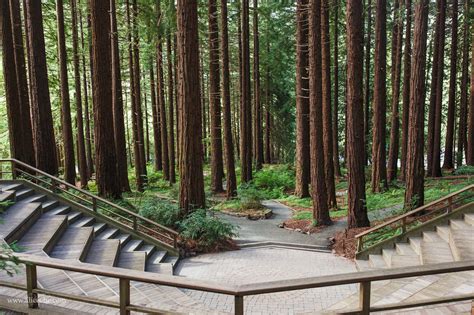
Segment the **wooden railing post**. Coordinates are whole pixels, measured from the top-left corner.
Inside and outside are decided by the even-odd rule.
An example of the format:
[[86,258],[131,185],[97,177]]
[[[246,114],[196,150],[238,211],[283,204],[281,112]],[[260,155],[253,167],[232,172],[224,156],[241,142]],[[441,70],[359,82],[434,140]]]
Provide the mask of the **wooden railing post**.
[[237,315],[243,315],[244,313],[244,297],[242,296],[237,296],[237,294],[234,298],[234,314]]
[[357,239],[357,252],[360,252],[363,248],[363,236],[362,236],[358,238]]
[[401,225],[402,231],[402,233],[403,235],[406,231],[406,217],[403,217],[402,220],[402,227]]
[[453,199],[451,196],[448,200],[448,213],[452,212],[453,210]]
[[16,170],[15,172],[16,167],[16,163],[13,161],[12,160],[11,165],[12,178],[14,181],[17,177]]
[[28,264],[26,266],[26,273],[27,291],[28,307],[33,309],[38,308],[38,295],[33,291],[38,288],[37,287],[37,272],[36,265]]
[[130,315],[130,310],[129,312],[128,307],[130,304],[130,280],[120,278],[119,281],[119,285],[120,291],[119,289],[120,301],[120,314],[123,315]]
[[93,198],[92,201],[92,205],[94,213],[95,212],[97,212],[97,199]]
[[360,284],[359,301],[359,305],[361,310],[360,314],[365,315],[369,315],[370,313],[370,304],[371,286],[371,282],[361,282]]
[[133,219],[133,227],[134,231],[137,231],[138,230],[137,217],[134,216]]

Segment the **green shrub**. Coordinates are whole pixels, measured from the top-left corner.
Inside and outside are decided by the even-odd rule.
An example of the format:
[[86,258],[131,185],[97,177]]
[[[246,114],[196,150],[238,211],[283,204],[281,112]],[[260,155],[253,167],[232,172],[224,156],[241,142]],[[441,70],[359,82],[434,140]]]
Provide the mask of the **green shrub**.
[[185,219],[179,223],[180,236],[186,240],[193,240],[205,247],[212,247],[233,237],[236,236],[236,228],[231,224],[223,221],[216,217],[212,217],[207,215],[205,210],[196,210]]
[[453,173],[455,175],[474,175],[474,166],[469,165],[465,165],[456,169]]
[[240,210],[255,209],[260,209],[264,206],[260,203],[264,198],[262,192],[257,189],[252,183],[248,183],[244,184],[241,184],[238,189],[238,197],[240,200]]
[[149,199],[144,201],[140,207],[139,214],[144,217],[165,226],[170,227],[176,227],[179,223],[179,209],[177,205],[169,203],[164,201],[153,199]]
[[283,197],[285,191],[292,190],[294,189],[295,177],[295,172],[290,166],[286,165],[278,165],[264,168],[258,172],[255,173],[253,183],[259,190],[263,190],[267,196],[267,198],[279,198]]

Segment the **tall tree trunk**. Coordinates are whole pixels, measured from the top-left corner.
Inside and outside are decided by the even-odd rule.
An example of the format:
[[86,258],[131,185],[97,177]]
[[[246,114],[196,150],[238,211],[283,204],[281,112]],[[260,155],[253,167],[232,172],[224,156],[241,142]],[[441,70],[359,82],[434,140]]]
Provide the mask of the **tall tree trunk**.
[[337,208],[335,189],[334,169],[332,149],[333,150],[332,124],[331,93],[331,67],[330,62],[331,58],[330,53],[330,37],[329,4],[329,0],[321,0],[321,34],[322,56],[322,105],[323,127],[323,136],[324,158],[325,177],[328,201],[329,208]]
[[[458,148],[457,153],[456,160],[457,168],[463,164],[463,156],[464,150],[466,153],[466,160],[467,158],[467,119],[468,111],[467,107],[468,99],[468,83],[469,79],[468,75],[469,61],[469,20],[465,18],[463,25],[463,40],[461,73],[460,98],[459,120],[458,131],[458,139],[457,144]],[[464,0],[464,10],[463,14],[468,14],[469,6],[469,0]]]
[[242,0],[241,7],[242,46],[241,55],[242,62],[241,65],[241,104],[240,131],[241,175],[241,182],[247,182],[252,179],[252,120],[251,97],[250,72],[250,58],[249,35],[249,0]]
[[338,120],[339,91],[339,27],[339,8],[340,4],[339,0],[335,0],[334,7],[334,102],[332,116],[332,138],[333,136],[332,144],[333,146],[332,151],[333,157],[334,173],[336,177],[341,177],[341,172],[339,158],[339,139],[338,134],[339,130],[338,125]]
[[347,114],[346,118],[348,143],[347,152],[348,188],[348,228],[354,228],[370,226],[367,214],[365,186],[365,174],[364,170],[365,164],[364,125],[363,73],[363,25],[362,0],[347,1],[346,11],[347,19],[347,54],[348,58],[347,77]]
[[266,163],[269,164],[273,163],[271,148],[271,130],[272,126],[271,121],[271,113],[269,108],[266,109],[265,122],[265,151]]
[[401,76],[402,47],[403,33],[403,22],[402,18],[403,0],[395,0],[394,17],[394,23],[392,35],[392,67],[391,71],[392,75],[392,112],[391,117],[390,138],[388,162],[387,177],[388,181],[392,182],[392,181],[396,180],[398,167],[399,139],[400,130],[399,111],[400,84]]
[[370,94],[371,90],[371,79],[370,81],[371,73],[371,51],[372,17],[372,0],[367,0],[366,8],[367,12],[367,21],[365,55],[365,80],[364,103],[364,132],[365,154],[365,164],[369,163],[370,157],[370,127],[371,123],[370,114],[370,104],[372,99]]
[[434,47],[432,75],[429,113],[428,130],[428,169],[427,174],[428,176],[437,177],[441,176],[440,155],[441,133],[442,91],[443,82],[444,62],[445,25],[446,13],[446,0],[437,0],[437,6],[436,29]]
[[160,120],[159,109],[157,105],[156,94],[156,87],[153,67],[154,69],[153,61],[151,61],[150,66],[150,79],[151,99],[152,115],[153,129],[154,155],[154,170],[159,171],[163,170],[162,161],[161,134],[160,125]]
[[94,166],[92,154],[92,141],[90,124],[89,105],[89,101],[88,86],[86,66],[85,49],[84,33],[82,19],[82,14],[80,8],[80,0],[78,0],[79,18],[80,26],[81,42],[82,52],[83,50],[82,59],[82,68],[84,92],[84,106],[85,128],[85,138],[86,150],[87,174],[89,180],[94,170]]
[[323,120],[321,115],[322,109],[322,83],[321,79],[322,75],[321,62],[321,0],[310,0],[309,5],[309,63],[310,117],[310,144],[311,166],[311,180],[313,207],[313,217],[317,225],[327,225],[332,223],[329,214],[324,168],[325,166],[324,160],[323,129]]
[[255,122],[254,129],[255,129],[254,134],[255,134],[254,138],[255,162],[255,166],[257,170],[261,169],[264,161],[263,146],[262,119],[262,106],[261,102],[260,79],[260,63],[259,40],[258,17],[258,0],[253,0],[253,33],[254,47],[253,45],[254,53],[253,78],[254,80],[254,115],[255,113],[254,122]]
[[220,87],[219,50],[218,18],[217,13],[217,7],[216,0],[209,0],[208,5],[208,20],[209,28],[208,32],[209,48],[209,92],[210,122],[211,154],[211,190],[215,193],[223,192],[223,187],[222,183],[224,175],[223,166],[223,151],[222,144],[221,121]]
[[2,8],[0,17],[2,21],[0,24],[2,28],[3,67],[6,99],[7,105],[8,126],[11,152],[12,157],[31,165],[35,165],[35,154],[33,146],[33,140],[31,128],[30,107],[25,64],[25,57],[23,45],[21,17],[19,3],[15,1],[2,0],[1,3]]
[[71,114],[70,106],[69,89],[67,69],[67,58],[65,38],[63,0],[56,0],[57,28],[58,46],[58,50],[60,73],[60,87],[61,117],[61,125],[64,150],[64,178],[66,182],[74,185],[76,177],[75,167],[74,142],[72,131]]
[[296,172],[295,195],[301,198],[309,197],[310,170],[309,109],[308,50],[308,0],[299,0],[297,3],[297,33],[296,60],[297,64],[296,71]]
[[169,122],[168,120],[169,128],[168,144],[169,160],[169,180],[172,185],[176,182],[175,165],[175,146],[174,119],[174,84],[173,73],[172,50],[172,46],[171,37],[168,33],[167,40],[168,74],[168,94],[169,116]]
[[427,40],[428,0],[422,0],[415,3],[414,18],[413,51],[412,57],[410,81],[411,85],[410,90],[410,104],[409,109],[408,136],[406,176],[405,209],[411,209],[422,205],[424,201],[424,114],[426,56]]
[[122,191],[130,191],[130,187],[128,177],[127,159],[125,133],[124,116],[122,89],[120,66],[120,60],[116,14],[115,0],[110,0],[111,36],[111,41],[112,75],[112,102],[113,114],[114,134],[117,162],[117,177],[120,183],[120,187]]
[[236,195],[237,185],[235,170],[234,152],[232,134],[232,118],[230,92],[230,73],[229,69],[228,26],[227,0],[221,0],[221,28],[220,47],[222,63],[222,94],[223,110],[224,144],[226,175],[226,195],[227,199],[230,199]]
[[469,118],[468,123],[467,142],[467,146],[466,163],[469,165],[474,165],[474,70],[473,72],[474,66],[474,35],[472,35],[471,44],[472,48],[471,49],[471,68],[470,91],[470,101],[468,113]]
[[31,111],[33,139],[35,154],[36,167],[50,174],[54,175],[58,175],[58,167],[52,116],[49,90],[45,48],[41,2],[32,0],[26,0],[26,6],[28,33],[29,56],[31,71],[30,83],[31,95]]
[[112,111],[112,72],[110,30],[110,2],[99,0],[90,0],[92,40],[93,73],[97,74],[93,81],[94,113],[94,121],[96,160],[96,179],[100,195],[105,197],[120,198],[121,194],[120,184],[113,175],[116,171],[116,157],[113,121],[109,118]]
[[146,184],[147,179],[147,175],[145,151],[145,142],[143,120],[142,102],[141,98],[140,67],[139,33],[138,28],[138,11],[137,0],[133,0],[132,4],[133,12],[132,20],[133,42],[133,67],[134,85],[133,89],[135,96],[135,110],[133,116],[137,122],[137,136],[140,159],[140,176]]
[[448,110],[446,132],[446,138],[443,168],[448,169],[454,169],[454,133],[456,98],[456,90],[457,68],[457,58],[458,48],[457,44],[458,40],[457,36],[458,28],[458,0],[452,0],[452,7],[451,41],[450,64],[450,69],[449,92]]
[[76,0],[71,0],[72,29],[73,43],[73,53],[74,75],[75,92],[76,120],[77,136],[76,134],[77,148],[77,156],[81,188],[87,187],[88,176],[87,169],[86,151],[85,146],[83,117],[81,84],[79,47],[78,38],[78,10]]
[[202,157],[201,112],[199,77],[199,53],[197,1],[177,0],[177,24],[178,70],[177,74],[178,86],[178,100],[181,111],[180,124],[181,146],[180,175],[179,205],[182,210],[183,217],[195,208],[205,208],[205,202]]
[[401,169],[400,176],[401,180],[405,180],[406,169],[408,134],[409,107],[410,99],[410,83],[411,61],[411,30],[412,26],[411,22],[412,18],[412,0],[405,0],[406,13],[405,17],[406,23],[405,36],[403,68],[403,74],[402,119],[402,134],[401,157]]
[[[145,161],[148,163],[150,160],[150,145],[149,132],[149,128],[148,99],[147,95],[146,90],[143,91],[144,109],[144,116],[145,126],[144,130],[145,134],[144,138],[145,140]],[[146,81],[146,77],[147,76],[143,75],[143,81]]]
[[374,84],[373,119],[372,161],[372,175],[371,186],[373,192],[379,192],[388,189],[386,166],[386,129],[386,100],[387,96],[386,89],[386,27],[387,5],[386,0],[376,0],[376,12],[375,33],[376,39],[374,69],[375,67]]

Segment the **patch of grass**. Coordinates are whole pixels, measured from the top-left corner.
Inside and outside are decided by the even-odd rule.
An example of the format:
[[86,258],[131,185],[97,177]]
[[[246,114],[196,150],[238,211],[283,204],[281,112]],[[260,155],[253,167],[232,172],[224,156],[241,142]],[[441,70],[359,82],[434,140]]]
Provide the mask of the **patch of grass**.
[[404,201],[405,190],[401,188],[392,188],[387,191],[380,193],[373,193],[369,188],[366,192],[366,202],[368,211],[373,211],[385,208],[393,207],[394,206],[403,203]]
[[456,169],[453,173],[453,175],[474,175],[474,166],[470,165],[464,165]]
[[284,197],[279,199],[279,201],[281,201],[288,205],[288,206],[292,207],[311,208],[312,206],[312,202],[311,198],[307,197],[308,198],[300,198],[294,195],[288,195]]

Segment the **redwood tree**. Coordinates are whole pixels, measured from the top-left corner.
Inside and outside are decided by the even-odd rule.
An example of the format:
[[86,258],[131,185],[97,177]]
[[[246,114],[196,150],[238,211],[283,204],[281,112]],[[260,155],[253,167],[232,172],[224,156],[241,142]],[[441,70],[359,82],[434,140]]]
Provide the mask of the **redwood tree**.
[[168,145],[169,159],[169,180],[171,184],[176,183],[175,164],[175,146],[174,119],[174,84],[173,71],[172,52],[171,54],[172,48],[171,37],[168,33],[167,40],[167,46],[168,68],[168,89],[169,121],[168,120],[169,128]]
[[309,197],[310,169],[309,125],[309,110],[308,51],[308,0],[297,0],[297,19],[296,30],[297,28],[296,60],[297,64],[296,69],[296,172],[295,195],[301,198]]
[[414,18],[413,49],[412,56],[410,82],[410,99],[408,129],[408,140],[406,166],[406,178],[405,209],[410,209],[415,208],[423,204],[424,200],[424,111],[425,86],[425,78],[426,56],[427,40],[428,0],[422,0],[415,3]]
[[253,48],[254,52],[253,59],[253,73],[254,93],[253,91],[254,101],[254,148],[255,166],[257,170],[261,169],[264,161],[263,146],[262,117],[261,91],[260,90],[260,63],[259,40],[258,17],[258,0],[253,0]]
[[327,225],[331,223],[328,206],[324,166],[325,168],[324,157],[323,133],[322,106],[322,83],[321,79],[322,75],[321,62],[321,0],[310,0],[308,13],[309,17],[309,88],[310,92],[309,96],[310,102],[310,140],[311,170],[311,180],[313,207],[313,217],[317,225]]
[[372,171],[371,188],[373,192],[380,192],[388,188],[386,169],[386,105],[387,94],[386,91],[386,44],[387,40],[386,35],[386,0],[376,0],[375,43],[375,54],[374,67],[375,71],[374,80],[373,120],[372,160]]
[[[467,158],[467,118],[468,110],[467,106],[468,102],[468,85],[469,77],[468,73],[469,63],[469,20],[465,18],[463,25],[463,40],[461,73],[460,98],[459,121],[458,131],[458,135],[457,144],[458,150],[457,154],[456,161],[458,167],[462,165],[463,161],[463,156],[464,150],[466,153],[466,160]],[[464,0],[464,12],[468,12],[469,8],[468,4],[468,0]]]
[[205,208],[205,202],[202,158],[201,109],[201,104],[199,80],[199,53],[197,1],[177,0],[177,31],[178,65],[177,79],[178,83],[178,100],[180,111],[180,146],[181,144],[179,205],[182,210],[182,214],[185,215],[196,208]]
[[474,165],[474,71],[471,70],[474,69],[474,35],[472,35],[472,39],[471,46],[472,44],[471,55],[471,68],[470,91],[470,101],[468,113],[468,117],[469,117],[468,121],[467,144],[467,148],[466,161],[468,165]]
[[346,118],[347,130],[347,159],[348,181],[348,228],[366,227],[370,225],[367,214],[365,186],[365,175],[364,171],[365,163],[364,122],[363,78],[363,29],[362,0],[347,1],[346,11],[347,19],[347,53],[348,57],[347,78],[347,114]]
[[226,193],[227,199],[229,199],[236,195],[237,186],[235,170],[234,152],[232,134],[232,117],[231,110],[230,87],[230,75],[229,66],[228,29],[227,0],[221,0],[221,34],[220,47],[222,63],[222,91],[223,113],[224,141],[225,162],[226,170]]
[[96,178],[99,194],[106,197],[119,198],[121,194],[120,183],[113,175],[116,171],[116,157],[113,122],[110,118],[110,114],[113,110],[112,105],[112,72],[110,30],[110,4],[108,1],[96,0],[90,0],[91,25],[92,33],[92,43],[93,73],[98,75],[94,76],[93,85],[94,111],[94,121],[96,164]]
[[150,82],[151,96],[152,118],[152,125],[154,148],[154,171],[163,171],[162,160],[161,135],[159,110],[157,104],[156,89],[153,60],[150,65]]
[[332,114],[333,116],[332,121],[333,151],[333,155],[334,173],[336,177],[341,177],[341,174],[339,158],[339,150],[338,123],[339,90],[339,24],[339,8],[340,4],[339,0],[335,0],[334,9],[334,75],[334,102]]
[[30,77],[31,109],[33,140],[35,151],[35,155],[36,167],[53,175],[57,175],[58,171],[56,144],[54,132],[49,92],[48,75],[47,71],[45,47],[41,1],[31,0],[26,0],[26,9],[28,32],[27,40],[29,48],[28,51],[29,55]]

